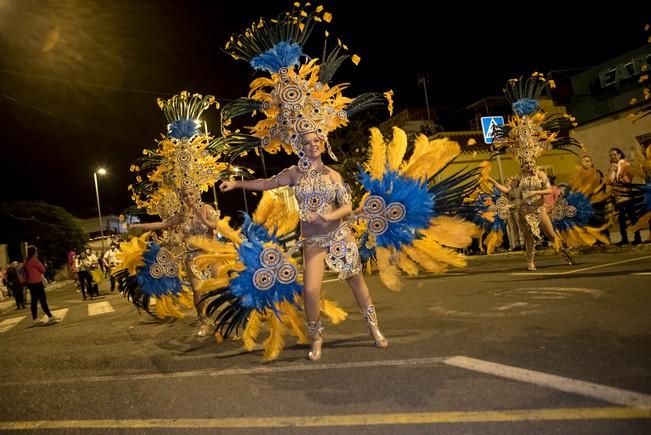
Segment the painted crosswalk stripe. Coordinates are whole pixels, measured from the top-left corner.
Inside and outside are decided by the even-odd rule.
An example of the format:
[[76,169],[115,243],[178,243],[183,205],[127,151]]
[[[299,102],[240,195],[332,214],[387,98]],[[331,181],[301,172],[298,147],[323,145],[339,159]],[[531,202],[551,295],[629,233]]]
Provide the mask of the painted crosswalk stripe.
[[[64,319],[69,309],[67,308],[51,311],[52,315],[56,318],[57,318],[61,321]],[[48,321],[48,317],[47,315],[43,315],[40,319],[42,323],[46,323]]]
[[88,315],[91,316],[113,312],[115,311],[111,305],[108,301],[102,301],[104,302],[92,303],[88,305]]
[[17,317],[3,320],[0,324],[0,333],[6,332],[16,325],[18,323],[27,317],[28,316],[19,316],[21,317]]
[[631,391],[578,380],[520,368],[462,356],[443,359],[444,364],[527,383],[593,398],[615,404],[643,408],[651,408],[651,396]]

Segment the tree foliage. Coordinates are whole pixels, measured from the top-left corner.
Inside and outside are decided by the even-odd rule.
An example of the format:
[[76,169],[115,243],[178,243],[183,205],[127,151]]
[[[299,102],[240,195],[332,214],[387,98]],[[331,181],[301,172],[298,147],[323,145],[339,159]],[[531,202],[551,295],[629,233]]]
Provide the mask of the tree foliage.
[[38,201],[16,201],[18,202],[0,203],[0,242],[8,245],[10,260],[22,261],[20,245],[23,241],[36,246],[39,251],[39,259],[49,261],[54,269],[66,263],[68,252],[73,249],[80,251],[88,241],[88,236],[79,222],[75,217],[60,207]]

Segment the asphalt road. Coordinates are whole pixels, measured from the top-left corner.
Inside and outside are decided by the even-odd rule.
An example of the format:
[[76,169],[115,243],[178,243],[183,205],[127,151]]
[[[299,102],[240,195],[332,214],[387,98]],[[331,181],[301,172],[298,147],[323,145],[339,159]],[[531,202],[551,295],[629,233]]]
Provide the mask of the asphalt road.
[[651,434],[651,250],[640,247],[634,251],[581,255],[576,266],[565,266],[559,256],[538,256],[538,272],[527,272],[521,254],[471,258],[467,268],[444,275],[408,279],[402,293],[385,290],[374,275],[367,278],[377,307],[381,328],[390,341],[389,349],[374,349],[349,289],[338,282],[325,282],[324,290],[350,313],[348,320],[338,326],[327,325],[323,359],[317,363],[306,361],[307,348],[290,342],[277,361],[263,364],[260,351],[245,352],[235,340],[217,346],[212,339],[193,336],[197,325],[192,313],[179,321],[161,321],[139,313],[118,294],[104,293],[98,300],[83,302],[71,286],[47,290],[51,308],[63,318],[62,322],[34,327],[27,311],[14,311],[11,302],[0,304],[0,433],[224,433],[523,434]]

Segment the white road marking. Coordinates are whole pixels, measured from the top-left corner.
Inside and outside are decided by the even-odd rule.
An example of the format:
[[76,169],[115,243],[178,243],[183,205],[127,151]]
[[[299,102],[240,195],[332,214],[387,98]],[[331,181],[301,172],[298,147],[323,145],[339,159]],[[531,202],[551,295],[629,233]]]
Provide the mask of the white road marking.
[[575,273],[580,272],[601,268],[613,266],[615,265],[638,261],[651,258],[651,256],[645,256],[632,259],[624,260],[616,262],[608,263],[582,268],[577,269],[563,272],[533,272],[535,271],[527,272],[514,272],[509,275],[516,276],[532,276],[555,275],[567,275]]
[[504,311],[504,310],[508,310],[514,308],[523,307],[528,305],[528,303],[526,302],[515,302],[513,303],[507,304],[492,308],[495,310]]
[[26,315],[18,317],[3,320],[0,324],[0,333],[6,332],[12,328],[18,323],[27,317]]
[[462,356],[443,359],[443,363],[448,365],[519,381],[533,384],[565,392],[572,393],[605,401],[610,403],[634,407],[651,407],[651,396],[631,391],[549,374],[520,368]]
[[115,311],[111,305],[108,301],[102,301],[104,302],[92,303],[88,304],[88,315],[91,316],[109,313]]

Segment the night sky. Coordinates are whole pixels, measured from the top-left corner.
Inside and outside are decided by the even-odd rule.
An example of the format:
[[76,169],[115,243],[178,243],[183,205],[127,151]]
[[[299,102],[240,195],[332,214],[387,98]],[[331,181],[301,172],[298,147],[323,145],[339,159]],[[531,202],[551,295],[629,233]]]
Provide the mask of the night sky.
[[[156,104],[156,97],[168,97],[182,90],[212,95],[225,102],[246,94],[252,71],[220,51],[228,37],[258,17],[276,15],[290,7],[290,2],[130,0],[0,0],[0,114],[2,134],[0,165],[0,200],[37,199],[61,206],[81,218],[96,214],[93,170],[101,165],[108,169],[109,175],[99,179],[103,213],[119,213],[131,203],[126,187],[133,179],[128,167],[165,129],[165,119]],[[645,44],[647,34],[643,29],[650,15],[637,10],[618,10],[619,2],[596,10],[594,1],[575,11],[553,10],[542,2],[528,4],[487,2],[485,8],[470,6],[465,2],[453,2],[437,12],[424,12],[424,2],[402,1],[393,8],[362,7],[358,1],[323,2],[335,17],[329,28],[331,35],[339,36],[363,60],[358,68],[347,65],[335,76],[335,82],[352,81],[352,95],[365,91],[395,89],[396,109],[424,105],[423,91],[416,81],[419,73],[430,74],[429,99],[431,107],[460,107],[489,95],[499,95],[506,79],[536,70],[544,72],[596,65]],[[211,110],[207,123],[216,127],[217,111]],[[312,38],[320,41],[321,29]],[[243,208],[235,201],[232,208]]]

